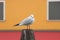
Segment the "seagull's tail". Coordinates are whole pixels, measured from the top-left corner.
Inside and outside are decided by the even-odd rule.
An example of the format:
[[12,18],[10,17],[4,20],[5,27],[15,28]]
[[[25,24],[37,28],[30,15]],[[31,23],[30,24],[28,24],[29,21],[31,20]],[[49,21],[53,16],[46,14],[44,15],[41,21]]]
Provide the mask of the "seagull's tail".
[[17,25],[13,25],[15,26],[19,26],[19,24],[15,24]]
[[16,26],[22,26],[22,24],[15,24],[17,25],[13,25]]

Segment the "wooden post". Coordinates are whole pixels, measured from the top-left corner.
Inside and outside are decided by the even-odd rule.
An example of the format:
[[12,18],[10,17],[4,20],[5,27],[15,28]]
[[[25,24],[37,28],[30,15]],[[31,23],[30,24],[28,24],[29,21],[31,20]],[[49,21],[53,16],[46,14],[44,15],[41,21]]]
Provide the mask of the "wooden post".
[[34,31],[30,29],[25,29],[23,30],[22,31],[21,40],[35,40],[34,33]]

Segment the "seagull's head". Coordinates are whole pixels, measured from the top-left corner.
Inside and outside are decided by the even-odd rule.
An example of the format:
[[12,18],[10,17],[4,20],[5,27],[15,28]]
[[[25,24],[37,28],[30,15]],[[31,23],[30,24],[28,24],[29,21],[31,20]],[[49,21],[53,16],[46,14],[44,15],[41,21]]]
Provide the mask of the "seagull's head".
[[31,15],[31,17],[34,17],[34,15]]

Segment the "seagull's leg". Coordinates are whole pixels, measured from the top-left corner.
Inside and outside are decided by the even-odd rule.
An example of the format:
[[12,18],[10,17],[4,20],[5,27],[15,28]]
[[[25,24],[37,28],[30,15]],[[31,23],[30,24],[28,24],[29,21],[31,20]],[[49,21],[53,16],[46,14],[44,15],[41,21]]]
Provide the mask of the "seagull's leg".
[[28,30],[28,26],[27,24],[27,28]]
[[30,29],[30,24],[29,26],[29,31]]
[[30,30],[30,25],[27,25],[27,29]]

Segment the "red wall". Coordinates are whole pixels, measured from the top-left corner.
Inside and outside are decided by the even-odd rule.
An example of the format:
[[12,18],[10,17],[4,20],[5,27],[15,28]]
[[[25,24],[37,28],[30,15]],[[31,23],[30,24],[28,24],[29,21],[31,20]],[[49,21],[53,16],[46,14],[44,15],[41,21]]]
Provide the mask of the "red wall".
[[[60,32],[34,32],[35,38],[35,40],[60,40]],[[0,32],[0,40],[20,40],[21,36],[21,32],[17,31],[19,32],[14,32],[16,31],[12,32]]]

